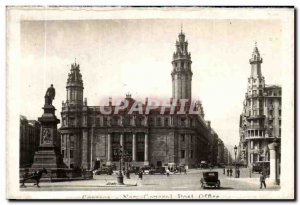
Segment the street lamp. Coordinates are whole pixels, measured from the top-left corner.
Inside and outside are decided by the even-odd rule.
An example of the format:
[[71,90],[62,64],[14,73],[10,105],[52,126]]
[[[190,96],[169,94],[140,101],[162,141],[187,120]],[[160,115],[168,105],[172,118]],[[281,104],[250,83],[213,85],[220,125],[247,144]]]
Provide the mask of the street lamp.
[[237,150],[237,146],[235,144],[234,148],[235,158],[235,178],[237,178],[237,172],[236,159]]
[[119,160],[120,164],[119,169],[119,173],[117,177],[117,183],[120,185],[124,184],[123,180],[124,178],[122,172],[122,166],[123,154],[123,150],[122,146],[120,146],[119,151]]

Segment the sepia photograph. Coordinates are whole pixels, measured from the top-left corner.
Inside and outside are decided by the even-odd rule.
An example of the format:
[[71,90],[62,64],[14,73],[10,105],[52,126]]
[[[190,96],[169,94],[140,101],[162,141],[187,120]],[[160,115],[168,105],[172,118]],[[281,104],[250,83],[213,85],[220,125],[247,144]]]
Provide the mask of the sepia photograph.
[[94,7],[39,6],[34,7],[8,6],[6,10],[6,40],[7,44],[6,67],[6,118],[7,122],[6,141],[7,199],[71,199],[94,200],[244,200],[295,200],[295,118],[294,17],[294,7]]

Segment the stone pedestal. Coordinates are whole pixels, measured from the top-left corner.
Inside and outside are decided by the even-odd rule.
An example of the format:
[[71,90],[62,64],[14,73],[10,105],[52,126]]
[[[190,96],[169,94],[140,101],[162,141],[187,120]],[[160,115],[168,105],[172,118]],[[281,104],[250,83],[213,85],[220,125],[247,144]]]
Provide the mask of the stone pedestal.
[[[41,124],[40,137],[40,141],[38,150],[34,156],[34,161],[31,168],[34,169],[40,169],[45,168],[49,171],[55,172],[57,169],[66,167],[63,162],[62,156],[60,154],[60,145],[59,140],[57,134],[57,125],[60,121],[56,118],[55,113],[55,107],[51,105],[46,105],[43,107],[44,111],[43,116],[37,119]],[[56,176],[51,176],[54,177]]]
[[277,151],[278,143],[274,142],[268,145],[270,154],[270,175],[269,180],[271,184],[276,184],[277,186],[279,182],[277,168]]

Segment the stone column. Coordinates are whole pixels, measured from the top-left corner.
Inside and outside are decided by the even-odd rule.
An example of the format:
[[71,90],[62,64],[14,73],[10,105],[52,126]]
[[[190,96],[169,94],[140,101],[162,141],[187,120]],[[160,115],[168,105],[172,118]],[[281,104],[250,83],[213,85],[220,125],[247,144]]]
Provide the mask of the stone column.
[[277,163],[277,157],[276,155],[278,143],[274,142],[268,145],[270,154],[270,178],[269,176],[270,183],[274,184],[278,184],[278,180]]
[[111,137],[111,133],[108,133],[107,136],[108,145],[107,146],[107,163],[105,164],[110,165],[111,165],[111,160],[112,152]]
[[82,166],[84,169],[88,169],[88,163],[87,165],[88,157],[88,132],[87,130],[83,130],[82,141]]
[[148,154],[148,133],[145,133],[145,143],[144,158],[144,165],[149,165]]
[[122,150],[124,150],[124,134],[122,133],[120,133],[120,146],[122,146]]
[[137,134],[133,133],[132,146],[132,161],[136,161],[136,135]]

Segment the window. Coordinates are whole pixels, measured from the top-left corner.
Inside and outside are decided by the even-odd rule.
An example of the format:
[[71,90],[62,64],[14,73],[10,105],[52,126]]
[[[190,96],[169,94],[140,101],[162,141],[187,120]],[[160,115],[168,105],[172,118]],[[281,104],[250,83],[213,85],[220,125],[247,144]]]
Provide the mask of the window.
[[183,134],[181,134],[181,141],[184,142],[185,140],[185,135]]
[[164,122],[164,126],[168,126],[169,125],[169,121],[168,117],[166,117]]
[[157,126],[162,126],[161,123],[161,118],[159,116],[157,119]]
[[153,126],[154,122],[153,118],[151,116],[149,119],[149,126]]
[[137,126],[141,126],[141,119],[138,117],[136,117],[135,120],[135,125]]
[[191,135],[191,143],[193,143],[194,137],[195,136]]
[[63,159],[65,156],[65,150],[62,150],[61,152]]
[[181,126],[185,126],[185,118],[181,118]]
[[104,117],[103,120],[103,126],[107,126],[107,117]]
[[184,67],[184,62],[181,62],[181,67]]
[[120,138],[119,135],[114,134],[112,137],[112,142],[115,143],[119,143],[120,142]]
[[141,162],[144,161],[144,152],[142,151],[139,152],[138,150],[137,155],[137,161]]
[[129,126],[130,124],[130,116],[125,116],[124,120],[123,123],[124,121],[123,125],[125,126]]
[[181,150],[181,158],[185,158],[185,150]]
[[63,134],[61,138],[62,139],[62,143],[66,142],[65,141],[65,136]]
[[131,143],[132,141],[132,136],[130,135],[125,135],[124,137],[125,143]]
[[137,135],[136,139],[137,137],[137,143],[144,143],[144,136],[142,135]]
[[253,90],[253,94],[256,94],[258,92],[255,90]]
[[120,157],[119,149],[117,148],[113,148],[112,151],[113,157],[112,155],[113,161],[119,161]]
[[74,156],[74,151],[72,150],[70,150],[70,158],[73,158]]
[[100,120],[97,116],[96,121],[96,126],[100,126]]
[[193,150],[191,150],[190,157],[193,158]]
[[281,116],[281,110],[279,110],[279,116]]
[[112,118],[112,126],[117,126],[118,124],[118,117],[116,116]]

